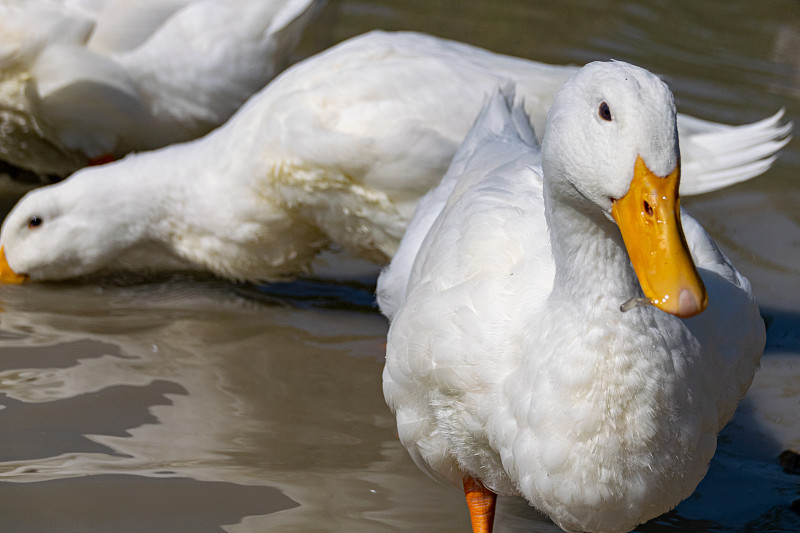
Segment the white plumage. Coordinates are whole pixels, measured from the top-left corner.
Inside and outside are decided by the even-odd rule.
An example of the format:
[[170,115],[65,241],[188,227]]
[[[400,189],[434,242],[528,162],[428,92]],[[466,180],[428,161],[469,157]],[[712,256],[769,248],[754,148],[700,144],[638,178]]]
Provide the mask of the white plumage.
[[[521,494],[566,531],[620,533],[665,512],[690,495],[704,475],[716,445],[717,436],[750,385],[765,342],[764,325],[748,281],[738,273],[698,223],[683,211],[681,217],[691,256],[708,292],[708,307],[694,318],[682,319],[647,304],[622,313],[620,304],[643,293],[611,209],[630,187],[637,156],[659,177],[671,173],[678,163],[674,105],[670,91],[650,73],[625,63],[591,63],[563,86],[550,112],[541,150],[521,107],[499,92],[492,97],[456,155],[441,184],[423,199],[394,259],[378,280],[380,308],[392,321],[388,337],[383,394],[396,415],[399,437],[418,466],[433,476],[460,485],[467,475],[499,494]],[[613,121],[597,117],[600,102],[607,102]]]
[[[574,68],[550,66],[491,53],[471,46],[418,34],[373,32],[352,39],[290,68],[246,103],[226,125],[197,141],[136,155],[102,167],[82,170],[62,183],[29,193],[4,222],[0,239],[11,267],[35,280],[67,278],[109,269],[197,269],[238,280],[269,281],[301,271],[313,256],[332,242],[379,263],[393,256],[419,199],[440,180],[487,95],[499,85],[514,80],[534,121],[542,122],[556,90]],[[789,126],[780,124],[780,113],[761,123],[739,127],[717,125],[689,118],[684,138],[700,161],[686,155],[684,181],[697,193],[750,177],[766,169],[785,142]],[[735,140],[739,147],[733,160],[727,146]],[[28,227],[34,217],[42,223]]]
[[132,151],[146,150],[199,137],[227,120],[251,95],[263,87],[284,65],[314,12],[325,2],[314,0],[80,0],[3,0],[0,4],[0,160],[36,173],[65,176],[97,158],[120,157]]

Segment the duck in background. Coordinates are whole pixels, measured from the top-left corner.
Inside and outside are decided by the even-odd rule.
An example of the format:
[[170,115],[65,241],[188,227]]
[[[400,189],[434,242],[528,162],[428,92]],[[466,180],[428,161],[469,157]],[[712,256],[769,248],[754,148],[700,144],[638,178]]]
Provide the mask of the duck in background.
[[107,162],[134,151],[148,150],[200,137],[226,121],[251,95],[260,89],[283,68],[311,18],[325,2],[321,0],[31,0],[25,1],[1,0],[0,5],[0,161],[46,179],[49,175],[60,179],[89,164]]
[[[381,264],[393,256],[420,198],[440,180],[489,93],[510,80],[517,83],[519,95],[534,123],[544,121],[555,91],[576,68],[551,66],[492,53],[472,46],[420,34],[372,32],[344,42],[287,70],[251,99],[226,124],[201,139],[127,157],[118,162],[79,171],[65,181],[32,192],[22,199],[3,223],[0,244],[5,280],[58,280],[102,272],[127,271],[202,270],[230,279],[256,282],[277,280],[303,272],[313,257],[332,243]],[[760,122],[735,128],[680,115],[684,193],[702,193],[764,173],[786,141],[790,128],[778,114]]]
[[695,219],[680,208],[677,194],[682,172],[673,96],[666,85],[648,71],[620,62],[589,64],[567,81],[554,99],[540,149],[523,109],[499,91],[490,99],[439,186],[423,199],[396,256],[378,280],[379,306],[391,321],[383,380],[384,398],[396,416],[399,437],[417,465],[433,477],[464,487],[475,532],[491,532],[496,494],[521,495],[568,532],[623,533],[671,509],[695,490],[715,452],[717,437],[749,387],[765,344],[765,327],[748,281],[737,271]]

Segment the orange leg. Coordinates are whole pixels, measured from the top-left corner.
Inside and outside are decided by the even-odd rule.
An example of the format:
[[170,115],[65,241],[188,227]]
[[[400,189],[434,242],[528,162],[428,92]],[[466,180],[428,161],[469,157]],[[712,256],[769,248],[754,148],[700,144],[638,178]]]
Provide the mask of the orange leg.
[[465,495],[471,518],[473,533],[492,533],[495,510],[495,506],[497,495],[488,489],[479,481],[469,476],[465,476],[463,482]]

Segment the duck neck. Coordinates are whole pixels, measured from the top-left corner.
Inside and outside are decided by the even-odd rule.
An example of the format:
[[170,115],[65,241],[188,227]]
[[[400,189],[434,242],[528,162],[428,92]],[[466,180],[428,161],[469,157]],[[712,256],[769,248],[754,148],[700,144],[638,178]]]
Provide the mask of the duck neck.
[[[275,193],[270,175],[271,170],[265,160],[259,131],[255,131],[252,123],[242,119],[228,124],[199,140],[162,149],[159,157],[143,163],[159,165],[159,160],[179,162],[173,170],[180,175],[165,187],[157,230],[157,239],[173,254],[194,268],[201,268],[227,278],[256,281],[279,278],[286,271],[299,270],[322,245],[313,229],[291,217]],[[180,208],[180,216],[175,216],[169,211]]]
[[620,305],[634,296],[643,296],[617,225],[583,195],[566,179],[544,181],[545,213],[550,233],[550,239],[555,266],[554,284],[552,298],[557,298],[577,309],[619,313]]
[[[109,261],[109,269],[157,271],[183,269],[189,267],[173,250],[172,237],[176,230],[187,224],[187,219],[193,214],[186,211],[186,206],[191,204],[192,191],[190,187],[197,180],[189,180],[201,167],[190,164],[193,159],[180,152],[188,149],[189,145],[175,145],[160,150],[130,155],[124,159],[99,168],[88,175],[84,187],[92,188],[104,200],[104,209],[113,215],[106,218],[113,221],[104,231],[113,235],[115,250]],[[187,166],[175,165],[174,161],[187,161]]]

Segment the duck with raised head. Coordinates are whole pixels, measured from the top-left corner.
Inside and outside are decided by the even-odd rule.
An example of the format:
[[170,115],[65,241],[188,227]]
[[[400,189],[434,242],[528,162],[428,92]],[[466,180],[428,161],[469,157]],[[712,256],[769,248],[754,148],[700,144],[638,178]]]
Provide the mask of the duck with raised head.
[[568,532],[622,533],[673,508],[692,493],[705,474],[716,447],[717,436],[748,389],[765,345],[765,328],[749,282],[734,267],[696,220],[679,207],[681,165],[674,99],[666,84],[650,72],[623,62],[595,62],[582,68],[558,91],[548,115],[541,149],[521,107],[499,91],[486,105],[438,188],[423,199],[394,259],[378,280],[378,298],[382,311],[391,319],[383,381],[385,399],[396,417],[399,438],[421,470],[465,489],[475,532],[491,532],[495,495],[521,495]]

